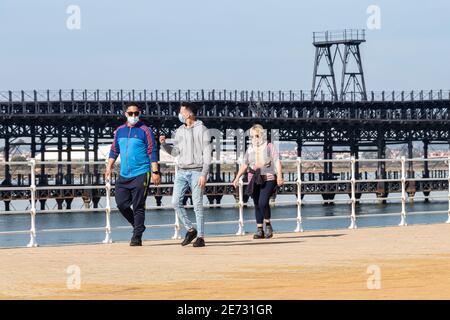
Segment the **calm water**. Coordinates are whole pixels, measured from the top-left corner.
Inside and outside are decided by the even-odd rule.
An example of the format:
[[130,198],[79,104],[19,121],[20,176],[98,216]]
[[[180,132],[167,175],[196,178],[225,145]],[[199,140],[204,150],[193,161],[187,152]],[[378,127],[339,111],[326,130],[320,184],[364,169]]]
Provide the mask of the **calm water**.
[[[70,213],[38,214],[36,218],[37,240],[39,245],[48,245],[82,243],[99,243],[106,237],[104,231],[76,232],[47,232],[39,233],[39,230],[69,228],[104,227],[105,223],[105,214],[101,212],[91,213]],[[330,206],[324,206],[320,204],[305,204],[302,208],[302,214],[305,219],[303,225],[305,231],[312,230],[339,229],[348,228],[350,221],[349,217],[351,208],[349,204],[338,204]],[[357,215],[369,215],[369,217],[361,217],[357,219],[358,227],[371,227],[396,226],[400,221],[401,203],[393,201],[386,204],[363,203],[357,206]],[[408,224],[422,224],[443,223],[447,221],[448,202],[443,199],[436,199],[426,203],[421,199],[407,205],[407,213],[426,211],[444,211],[440,213],[411,215],[407,217]],[[237,222],[232,224],[206,225],[206,236],[232,234],[237,232],[238,209],[233,208],[215,209],[205,209],[205,222],[234,220]],[[30,215],[0,215],[0,232],[9,231],[26,230],[30,228]],[[111,216],[112,234],[113,241],[128,241],[131,235],[131,228],[127,229],[115,227],[127,226],[126,220],[117,212],[113,212]],[[146,225],[170,224],[174,223],[174,211],[169,209],[146,211]],[[0,247],[9,247],[26,246],[29,240],[29,234],[19,235],[0,235]],[[167,228],[147,228],[143,239],[170,239],[174,233],[174,227]],[[279,206],[272,209],[272,219],[296,218],[297,211],[295,206]],[[296,221],[274,221],[273,224],[275,232],[292,232],[296,226]],[[253,207],[244,209],[245,227],[245,231],[253,233],[255,229]],[[14,202],[14,210],[20,210],[27,209],[28,203]],[[276,200],[285,201],[296,200],[293,196],[279,196]],[[83,203],[74,201],[72,208],[81,208]],[[304,200],[322,199],[317,196],[306,196]],[[232,196],[224,198],[223,203],[229,203],[233,201]],[[442,193],[435,192],[432,197],[446,196],[446,192]],[[379,216],[386,213],[398,213],[394,216]],[[190,218],[195,222],[194,213],[190,209]],[[150,197],[147,201],[147,205],[155,205]],[[48,202],[48,209],[53,209],[55,204]],[[321,217],[343,217],[331,219],[316,219]],[[163,198],[163,204],[167,204],[171,199]],[[3,203],[0,203],[0,210],[4,210]],[[336,198],[348,200],[346,196]],[[394,197],[399,195],[394,193]],[[105,205],[101,201],[100,205]],[[182,230],[182,235],[186,232]]]

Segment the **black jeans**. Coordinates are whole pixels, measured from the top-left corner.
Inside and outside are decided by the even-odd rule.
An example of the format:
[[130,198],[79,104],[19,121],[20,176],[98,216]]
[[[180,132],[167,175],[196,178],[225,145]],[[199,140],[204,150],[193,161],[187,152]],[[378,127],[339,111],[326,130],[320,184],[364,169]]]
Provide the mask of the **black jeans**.
[[271,219],[271,211],[269,203],[271,195],[272,195],[277,185],[276,180],[270,181],[265,181],[260,185],[255,184],[254,187],[252,197],[254,202],[255,208],[255,215],[257,224],[263,224],[263,219]]
[[[150,183],[150,174],[149,172],[133,178],[124,178],[120,175],[115,186],[115,196],[117,207],[121,213],[133,227],[133,237],[141,237],[145,229],[145,204],[148,191],[148,187]],[[133,209],[130,209],[132,205]]]

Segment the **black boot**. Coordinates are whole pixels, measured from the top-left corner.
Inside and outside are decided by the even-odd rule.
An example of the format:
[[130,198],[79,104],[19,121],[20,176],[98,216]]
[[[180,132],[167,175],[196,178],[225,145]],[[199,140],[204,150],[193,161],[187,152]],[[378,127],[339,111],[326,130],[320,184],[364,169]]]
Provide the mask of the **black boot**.
[[197,230],[195,229],[191,230],[193,231],[188,231],[185,236],[185,238],[181,244],[183,246],[185,246],[189,244],[196,238],[197,234]]
[[268,239],[273,237],[273,230],[271,224],[266,224],[266,231],[265,238]]
[[203,238],[202,237],[198,237],[194,243],[193,242],[193,247],[203,247],[205,246],[205,242]]
[[253,235],[253,239],[264,239],[265,235],[264,237],[264,232],[262,228],[258,228],[258,231]]
[[138,237],[134,236],[131,238],[130,245],[131,246],[142,246],[142,237]]

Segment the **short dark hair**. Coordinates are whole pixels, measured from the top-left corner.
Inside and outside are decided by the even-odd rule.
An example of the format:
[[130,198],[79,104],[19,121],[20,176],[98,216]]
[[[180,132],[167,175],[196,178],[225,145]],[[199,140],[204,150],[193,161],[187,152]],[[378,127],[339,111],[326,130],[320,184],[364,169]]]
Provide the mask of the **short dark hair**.
[[187,102],[185,101],[180,104],[180,108],[183,107],[187,108],[190,112],[191,111],[196,117],[198,108],[194,103],[190,102]]
[[141,110],[140,106],[136,103],[134,102],[130,102],[125,105],[125,110],[124,108],[125,112],[128,108],[133,106],[139,108],[137,109]]

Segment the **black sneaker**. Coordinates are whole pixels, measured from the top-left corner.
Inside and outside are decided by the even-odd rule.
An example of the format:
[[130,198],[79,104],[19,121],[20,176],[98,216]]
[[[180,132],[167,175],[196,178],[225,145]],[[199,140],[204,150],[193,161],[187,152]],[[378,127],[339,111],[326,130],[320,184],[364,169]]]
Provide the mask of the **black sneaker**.
[[273,237],[273,230],[271,225],[267,225],[266,227],[266,231],[265,238],[268,239]]
[[253,235],[253,239],[263,239],[265,237],[264,232],[262,229],[258,229],[258,231]]
[[203,247],[205,246],[205,242],[203,238],[202,237],[198,237],[194,243],[193,242],[193,247]]
[[185,246],[189,244],[196,238],[197,234],[197,230],[195,229],[191,230],[193,231],[189,231],[187,232],[183,241],[181,244],[183,246]]
[[141,237],[132,237],[131,241],[130,242],[130,246],[142,246],[142,241]]

